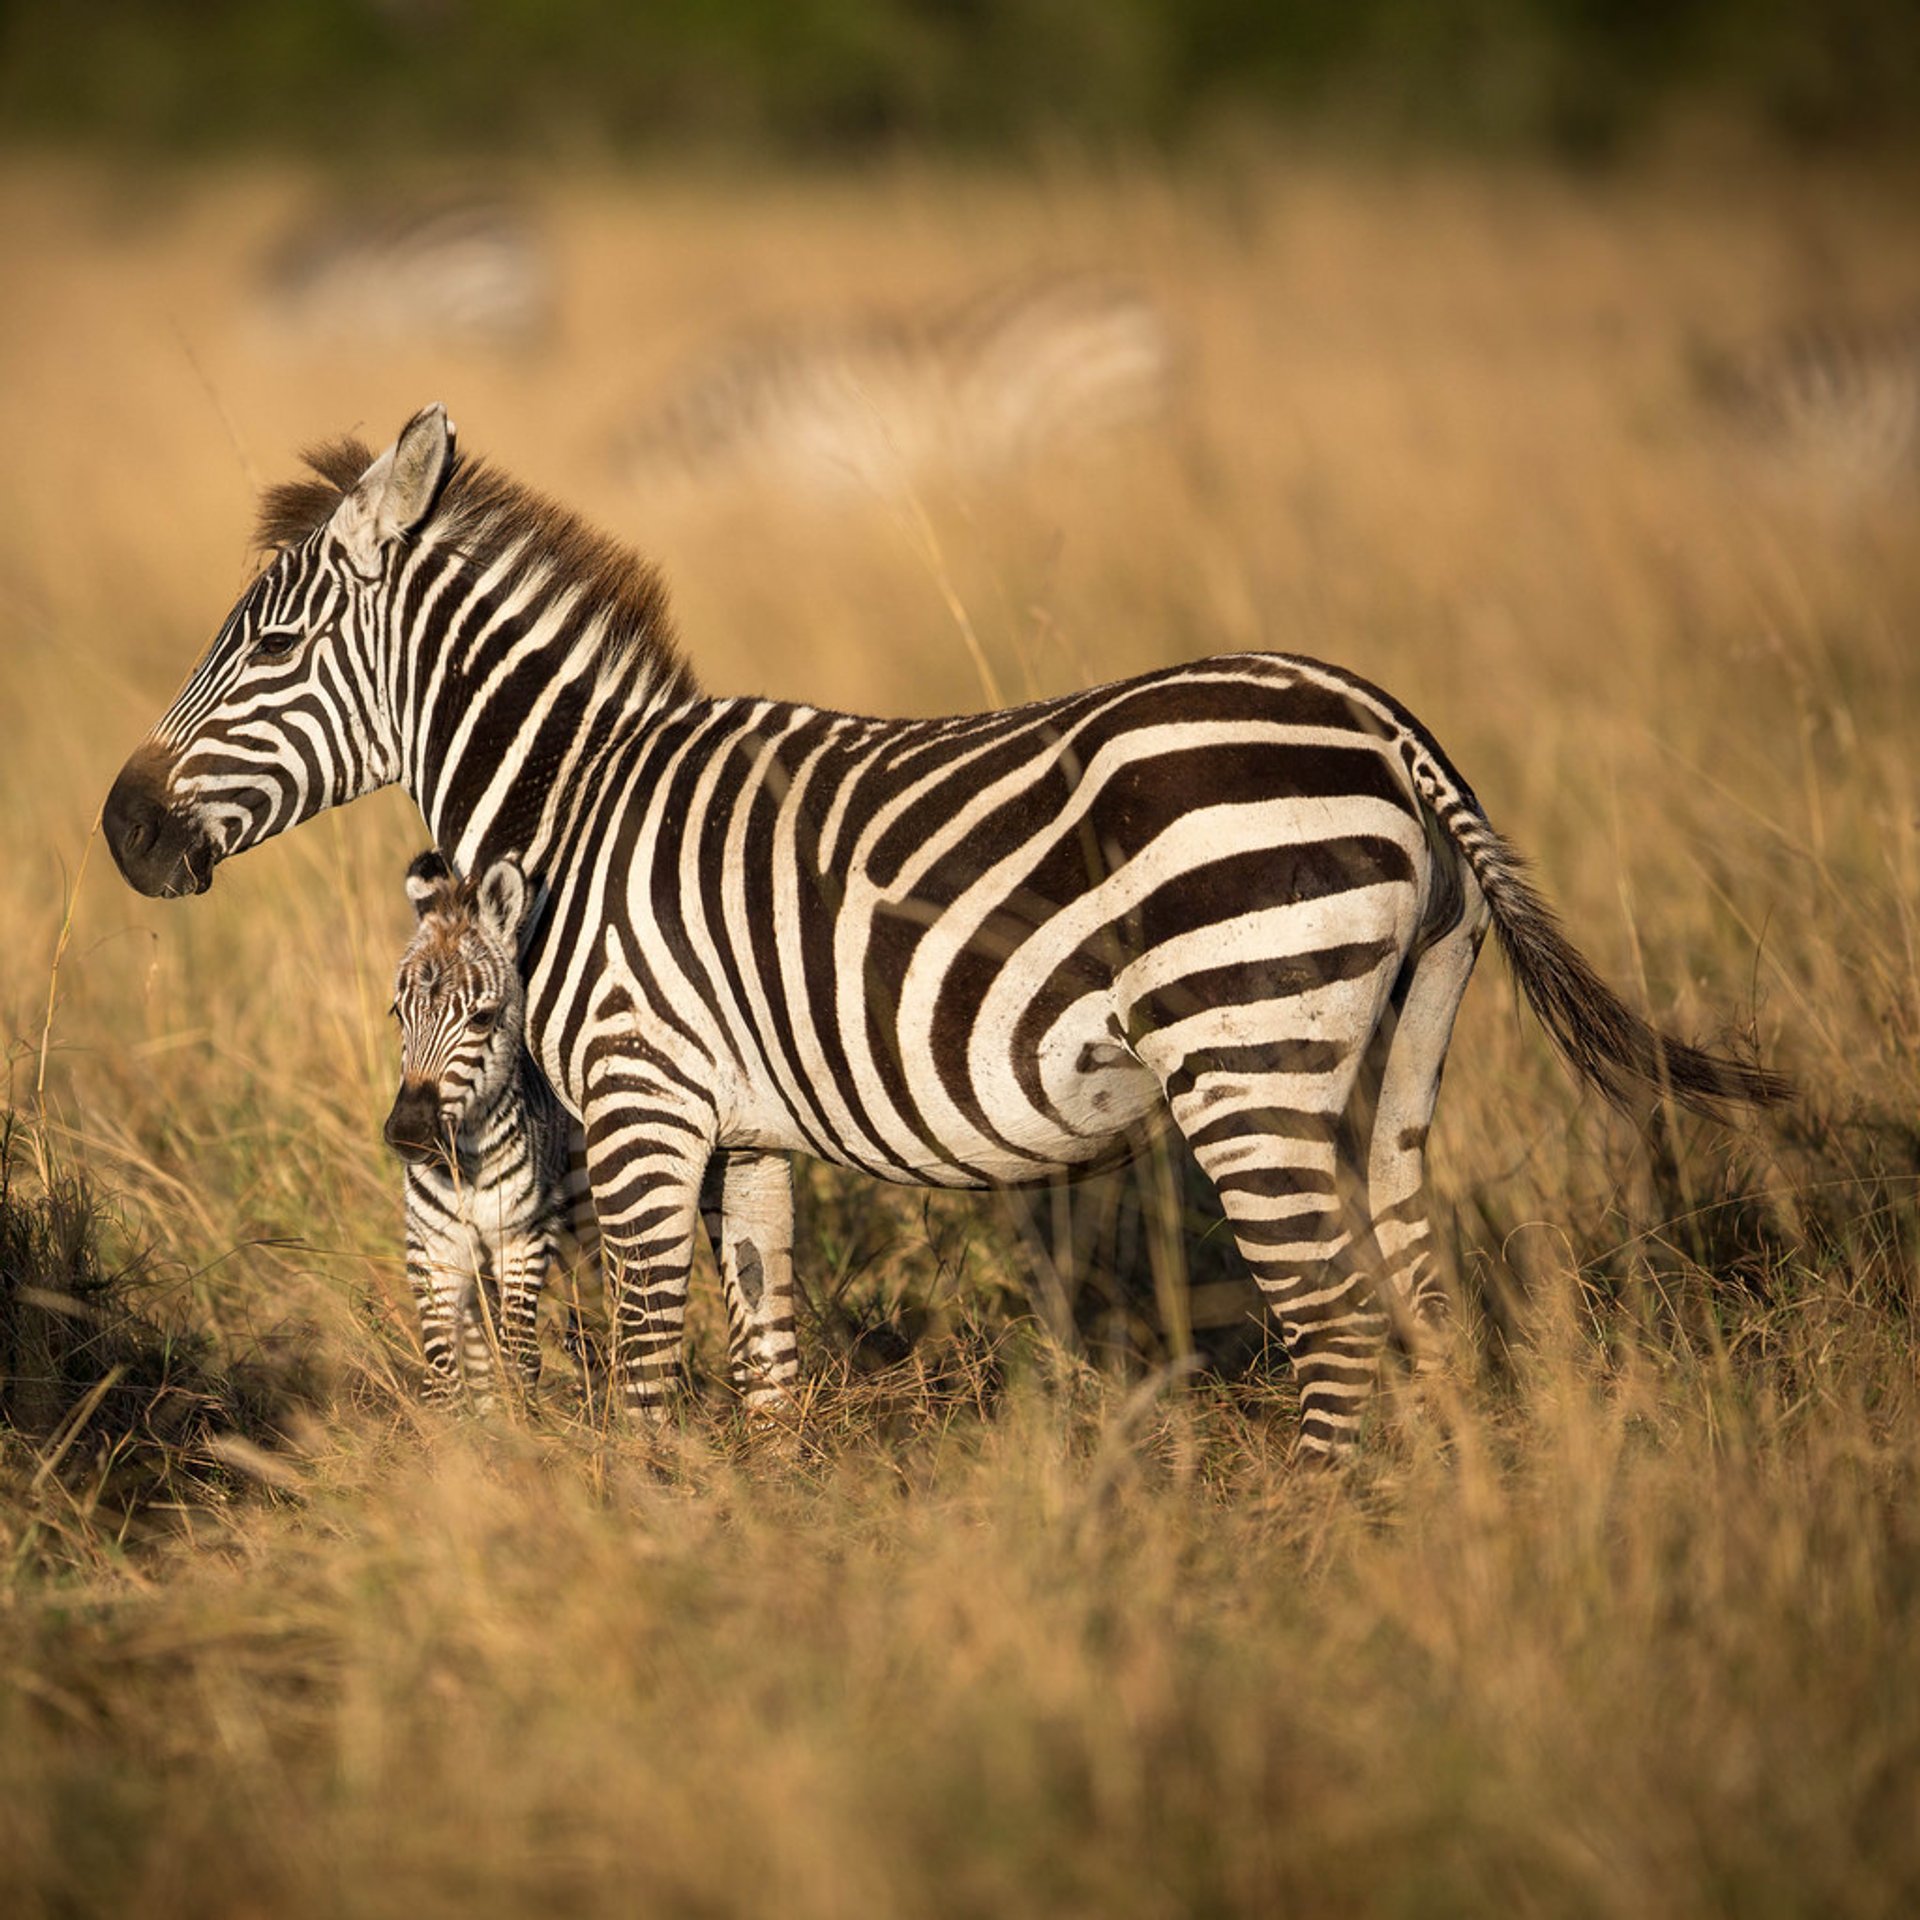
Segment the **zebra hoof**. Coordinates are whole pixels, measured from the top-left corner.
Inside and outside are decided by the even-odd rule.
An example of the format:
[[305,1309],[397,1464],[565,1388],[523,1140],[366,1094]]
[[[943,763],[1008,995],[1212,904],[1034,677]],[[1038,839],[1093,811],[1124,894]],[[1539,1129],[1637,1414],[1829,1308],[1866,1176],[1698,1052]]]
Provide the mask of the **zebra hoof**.
[[1316,1435],[1302,1435],[1296,1442],[1289,1459],[1289,1465],[1295,1473],[1316,1479],[1337,1475],[1348,1469],[1357,1458],[1357,1448],[1352,1440],[1334,1443]]

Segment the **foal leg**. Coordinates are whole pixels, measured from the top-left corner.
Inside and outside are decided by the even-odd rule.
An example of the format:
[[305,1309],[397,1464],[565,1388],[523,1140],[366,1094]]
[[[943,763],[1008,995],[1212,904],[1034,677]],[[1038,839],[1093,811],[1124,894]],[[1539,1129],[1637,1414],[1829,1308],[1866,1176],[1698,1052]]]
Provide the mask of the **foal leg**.
[[529,1401],[537,1388],[543,1366],[536,1323],[541,1293],[556,1257],[555,1236],[550,1232],[536,1230],[515,1236],[495,1251],[499,1278],[499,1316],[498,1333],[504,1370],[519,1393]]
[[496,1347],[499,1335],[499,1293],[490,1270],[481,1267],[477,1250],[466,1276],[466,1293],[460,1313],[460,1364],[468,1399],[476,1412],[491,1413],[497,1409]]
[[408,1276],[418,1314],[426,1372],[421,1397],[429,1403],[447,1407],[460,1401],[469,1358],[474,1278],[455,1247],[417,1235],[410,1224],[407,1242]]

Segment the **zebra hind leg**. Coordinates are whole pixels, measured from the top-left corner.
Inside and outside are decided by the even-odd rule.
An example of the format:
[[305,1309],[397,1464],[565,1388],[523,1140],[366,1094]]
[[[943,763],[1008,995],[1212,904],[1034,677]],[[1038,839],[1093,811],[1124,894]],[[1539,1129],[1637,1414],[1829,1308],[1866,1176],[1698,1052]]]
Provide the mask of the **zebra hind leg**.
[[1218,1194],[1239,1247],[1279,1327],[1300,1388],[1300,1454],[1305,1459],[1331,1460],[1353,1446],[1373,1390],[1389,1324],[1371,1274],[1370,1241],[1343,1195],[1336,1132],[1353,1075],[1352,1065],[1326,1074],[1301,1074],[1284,1041],[1262,1062],[1259,1049],[1235,1048],[1230,1068],[1198,1055],[1166,1079],[1173,1117]]
[[1438,1366],[1450,1343],[1454,1315],[1433,1244],[1426,1179],[1426,1146],[1457,1009],[1465,992],[1485,930],[1484,916],[1469,914],[1409,961],[1375,1041],[1376,1071],[1355,1097],[1352,1119],[1365,1142],[1366,1206],[1379,1256],[1383,1290],[1416,1366],[1425,1373]]

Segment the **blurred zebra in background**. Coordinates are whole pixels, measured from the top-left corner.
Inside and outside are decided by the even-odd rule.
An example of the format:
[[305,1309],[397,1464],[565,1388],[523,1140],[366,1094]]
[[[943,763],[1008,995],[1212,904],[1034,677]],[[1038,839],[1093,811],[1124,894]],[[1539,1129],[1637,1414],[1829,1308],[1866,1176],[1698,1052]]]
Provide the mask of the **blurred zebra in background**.
[[1743,445],[1763,455],[1776,477],[1822,489],[1843,502],[1879,491],[1920,472],[1920,309],[1876,321],[1836,318],[1804,323],[1737,350],[1698,348],[1692,371],[1700,398],[1739,438]]
[[1156,304],[1138,289],[1091,274],[1024,281],[918,314],[863,317],[836,325],[793,323],[743,333],[673,376],[648,411],[617,437],[613,459],[628,479],[643,484],[754,482],[801,491],[864,491],[890,496],[933,478],[999,471],[1150,422],[1166,411],[1172,395],[1176,357],[1170,328]]
[[526,207],[501,196],[473,193],[404,201],[341,203],[307,215],[288,227],[261,262],[259,287],[262,315],[280,335],[314,344],[358,344],[502,351],[534,345],[550,328],[556,305],[557,269],[543,226]]

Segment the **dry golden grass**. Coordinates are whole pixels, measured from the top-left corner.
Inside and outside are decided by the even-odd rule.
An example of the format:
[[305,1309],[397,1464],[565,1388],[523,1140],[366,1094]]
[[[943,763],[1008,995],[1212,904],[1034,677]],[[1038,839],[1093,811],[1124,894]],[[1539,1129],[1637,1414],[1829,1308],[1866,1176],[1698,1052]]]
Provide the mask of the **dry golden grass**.
[[[0,1886],[20,1914],[530,1911],[1018,1914],[1248,1912],[1899,1913],[1920,1899],[1920,1413],[1915,1366],[1920,675],[1916,493],[1839,502],[1756,473],[1692,408],[1687,349],[1825,306],[1887,311],[1920,292],[1912,182],[1693,169],[1610,181],[1272,164],[1217,177],[540,182],[566,271],[561,337],[524,362],[291,349],[248,317],[245,266],[303,183],[227,175],[142,178],[12,163],[0,176],[10,266],[0,308],[0,710],[6,714],[0,968],[15,1205],[84,1174],[106,1207],[92,1227],[132,1368],[171,1329],[197,1412],[169,1427],[124,1394],[30,1411],[15,1345],[0,1437]],[[1009,695],[1251,644],[1335,657],[1387,686],[1431,724],[1603,968],[1680,1027],[1748,1029],[1808,1098],[1762,1132],[1640,1134],[1565,1081],[1491,958],[1463,1016],[1433,1148],[1438,1193],[1472,1323],[1461,1380],[1419,1407],[1403,1391],[1350,1476],[1295,1476],[1285,1389],[1105,1381],[1015,1317],[1022,1281],[991,1211],[816,1178],[803,1224],[816,1388],[790,1433],[742,1434],[711,1404],[658,1443],[601,1431],[556,1388],[538,1428],[474,1431],[413,1407],[394,1173],[378,1144],[393,1063],[382,1017],[419,822],[386,794],[237,862],[191,907],[136,900],[87,835],[107,785],[244,580],[253,480],[284,475],[294,446],[352,426],[380,438],[426,398],[445,398],[468,441],[632,539],[668,567],[689,649],[709,683],[895,712],[978,704],[959,608]],[[1164,301],[1188,354],[1179,419],[1119,451],[899,503],[638,496],[598,460],[609,427],[717,316],[904,306],[1048,263],[1124,270]],[[873,1378],[847,1370],[847,1328],[900,1302],[931,1315],[913,1358]]]

